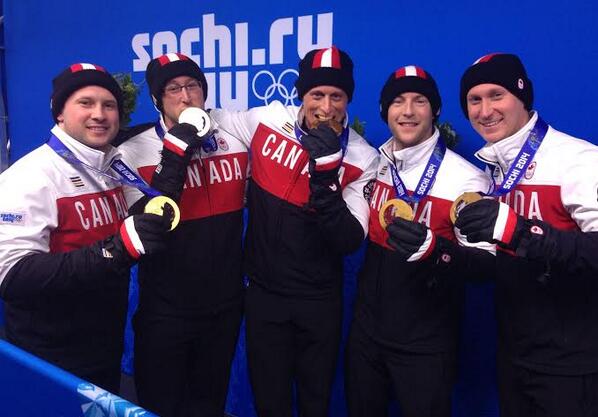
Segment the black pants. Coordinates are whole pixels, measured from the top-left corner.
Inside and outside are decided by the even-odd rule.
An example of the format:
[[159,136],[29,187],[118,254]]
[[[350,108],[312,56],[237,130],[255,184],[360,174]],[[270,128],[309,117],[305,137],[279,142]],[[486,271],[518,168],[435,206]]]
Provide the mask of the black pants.
[[227,394],[231,363],[234,355],[242,314],[242,304],[240,300],[236,306],[220,313],[191,319],[187,318],[160,316],[153,314],[138,312],[134,318],[135,341],[134,361],[135,369],[135,381],[138,401],[141,406],[163,417],[196,416],[223,416]]
[[536,372],[513,364],[506,358],[499,354],[498,365],[498,385],[501,417],[598,417],[598,373],[576,376],[549,375]]
[[442,417],[451,415],[451,396],[455,380],[456,368],[456,353],[419,354],[395,350],[381,346],[364,333],[358,323],[354,322],[350,331],[346,352],[345,386],[349,417],[382,417],[387,415],[392,392],[397,398],[403,417]]
[[342,301],[341,294],[331,299],[317,300],[294,299],[270,293],[252,283],[248,289],[246,299],[246,316],[247,354],[250,379],[254,395],[258,417],[290,417],[292,413],[293,381],[295,384],[299,413],[303,417],[323,417],[328,415],[329,401],[339,347],[341,330]]

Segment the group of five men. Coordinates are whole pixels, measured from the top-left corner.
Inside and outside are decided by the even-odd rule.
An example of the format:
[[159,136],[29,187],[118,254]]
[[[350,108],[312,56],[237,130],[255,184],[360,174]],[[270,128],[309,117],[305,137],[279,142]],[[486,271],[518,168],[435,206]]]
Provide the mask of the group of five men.
[[[442,99],[432,75],[417,65],[392,71],[380,93],[380,114],[393,136],[376,151],[348,125],[347,107],[354,92],[353,62],[345,52],[333,46],[309,52],[300,62],[296,87],[302,106],[285,106],[278,102],[241,112],[211,109],[209,133],[178,119],[184,109],[203,108],[209,88],[202,70],[185,55],[171,53],[153,59],[145,72],[150,94],[160,116],[156,123],[112,148],[123,108],[121,88],[101,66],[76,63],[54,78],[51,108],[56,123],[49,141],[20,160],[0,176],[0,220],[0,295],[5,302],[7,340],[110,391],[118,392],[129,267],[139,261],[139,306],[135,315],[135,380],[139,404],[162,416],[222,416],[241,317],[245,316],[249,373],[258,416],[291,416],[294,395],[301,415],[326,417],[341,336],[343,257],[368,241],[346,353],[346,393],[349,416],[386,415],[390,396],[397,397],[403,416],[449,416],[456,373],[456,356],[464,282],[469,279],[495,279],[499,328],[498,369],[501,414],[505,416],[597,416],[598,412],[598,309],[592,298],[598,291],[598,197],[598,147],[552,129],[533,111],[533,87],[519,58],[510,54],[486,54],[467,69],[461,80],[461,104],[465,115],[487,144],[475,155],[488,166],[486,174],[449,149],[436,126]],[[146,208],[158,194],[171,198],[160,215]],[[173,205],[180,209],[180,224],[172,230]],[[243,245],[243,208],[248,207],[247,231]]]

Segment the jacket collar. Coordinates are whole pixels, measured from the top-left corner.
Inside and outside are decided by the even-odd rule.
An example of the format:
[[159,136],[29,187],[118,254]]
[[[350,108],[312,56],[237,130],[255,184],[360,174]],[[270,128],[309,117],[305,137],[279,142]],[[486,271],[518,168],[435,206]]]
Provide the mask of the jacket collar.
[[417,145],[399,150],[393,150],[394,138],[392,137],[385,143],[379,147],[380,152],[387,161],[394,164],[399,172],[408,170],[423,163],[425,164],[428,160],[435,147],[440,135],[438,130],[435,126],[432,136]]
[[538,113],[534,110],[532,116],[530,119],[521,129],[511,136],[494,143],[488,143],[482,148],[475,153],[475,156],[482,161],[494,165],[499,165],[503,172],[507,171],[518,154],[526,140],[530,131],[532,130],[538,118]]
[[115,147],[111,146],[107,152],[92,148],[80,142],[69,135],[56,124],[51,130],[52,133],[77,157],[77,159],[87,165],[91,166],[104,172],[108,170],[115,159],[120,158],[121,154]]

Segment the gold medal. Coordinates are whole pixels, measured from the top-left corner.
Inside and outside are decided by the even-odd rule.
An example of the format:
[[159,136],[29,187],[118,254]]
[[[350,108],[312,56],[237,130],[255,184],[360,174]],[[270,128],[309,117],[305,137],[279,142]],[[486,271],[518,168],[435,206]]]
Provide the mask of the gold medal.
[[455,223],[458,215],[462,208],[469,204],[482,199],[482,197],[479,193],[475,192],[465,192],[456,199],[453,203],[450,210],[450,218],[453,224]]
[[144,213],[148,213],[155,214],[160,216],[164,214],[164,209],[166,204],[168,204],[172,207],[171,226],[169,230],[172,231],[178,224],[180,220],[180,210],[178,206],[175,201],[168,197],[164,196],[156,196],[149,201],[145,206]]
[[384,229],[392,222],[394,218],[402,218],[411,222],[414,218],[414,214],[412,209],[408,203],[403,200],[399,199],[392,199],[385,202],[382,206],[379,212],[379,221],[381,225]]
[[326,125],[332,129],[338,137],[339,136],[340,136],[343,130],[343,127],[340,122],[332,118],[326,119],[316,115],[316,122],[314,128],[317,128],[320,124]]

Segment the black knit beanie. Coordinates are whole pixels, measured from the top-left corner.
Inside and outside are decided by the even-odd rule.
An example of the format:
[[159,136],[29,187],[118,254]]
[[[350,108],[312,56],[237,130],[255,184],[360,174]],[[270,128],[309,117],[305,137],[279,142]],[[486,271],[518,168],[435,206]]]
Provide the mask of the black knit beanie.
[[380,115],[386,124],[388,120],[388,110],[393,100],[402,93],[410,92],[422,94],[429,100],[435,120],[440,113],[441,103],[441,98],[436,83],[431,75],[422,68],[415,66],[405,66],[391,73],[383,87],[380,94]]
[[148,65],[146,71],[146,80],[148,84],[151,96],[159,111],[163,112],[162,103],[162,96],[164,92],[164,88],[168,81],[179,76],[188,76],[194,78],[201,84],[204,98],[204,102],[208,95],[208,86],[206,78],[203,72],[195,62],[185,55],[178,53],[168,53],[152,60]]
[[467,95],[470,90],[477,85],[486,83],[500,85],[506,89],[522,101],[526,110],[531,111],[533,104],[533,86],[519,57],[513,54],[497,53],[493,53],[484,56],[475,61],[464,73],[461,79],[460,88],[460,98],[461,106],[466,118],[468,118],[467,103]]
[[111,92],[117,102],[120,117],[122,120],[123,112],[123,102],[122,91],[116,80],[101,66],[87,63],[77,63],[70,66],[64,70],[53,79],[52,84],[53,88],[50,105],[53,118],[56,123],[58,123],[57,117],[62,113],[65,104],[69,97],[76,91],[87,86],[94,85],[102,87]]
[[317,86],[328,85],[340,88],[347,94],[349,103],[351,101],[354,90],[353,67],[353,63],[348,54],[334,46],[328,48],[312,50],[306,54],[299,64],[299,76],[295,83],[299,99],[302,100],[305,94],[311,89]]

